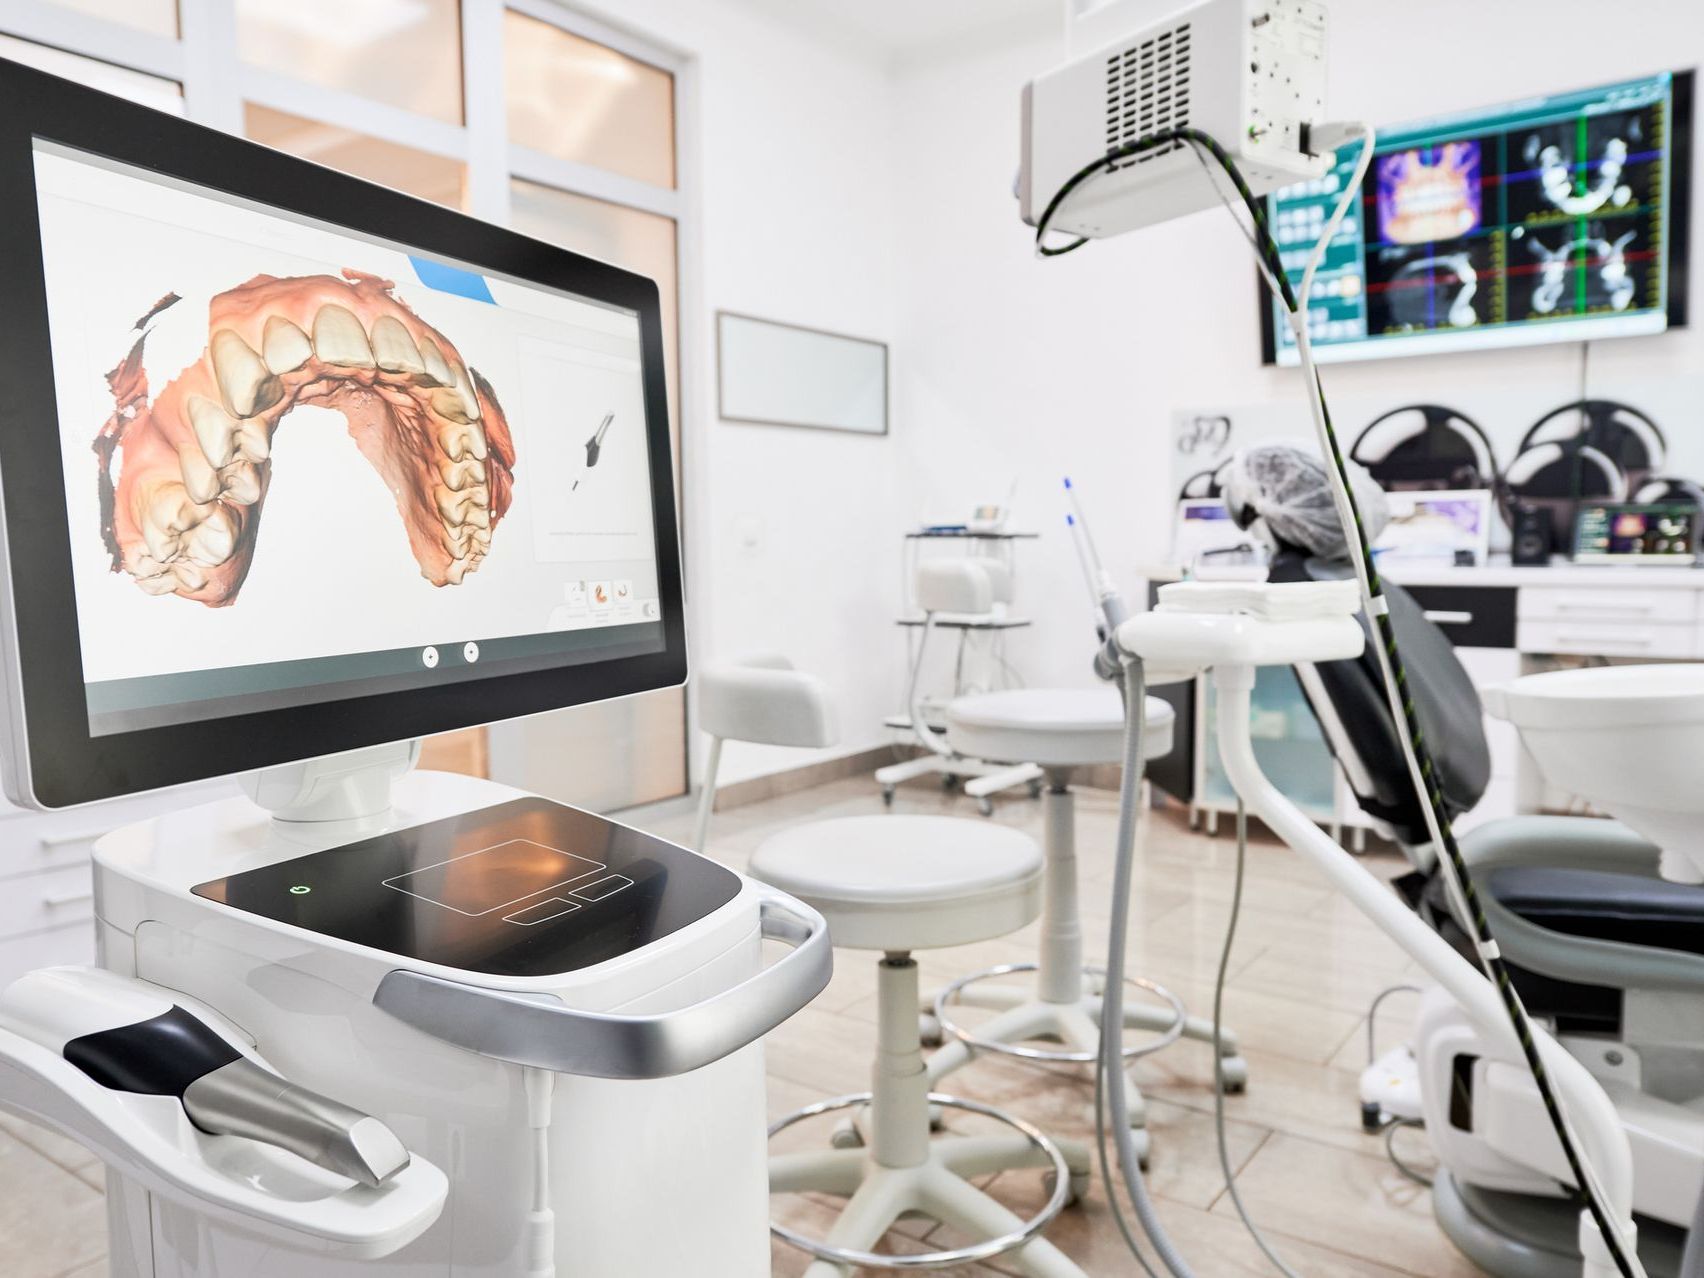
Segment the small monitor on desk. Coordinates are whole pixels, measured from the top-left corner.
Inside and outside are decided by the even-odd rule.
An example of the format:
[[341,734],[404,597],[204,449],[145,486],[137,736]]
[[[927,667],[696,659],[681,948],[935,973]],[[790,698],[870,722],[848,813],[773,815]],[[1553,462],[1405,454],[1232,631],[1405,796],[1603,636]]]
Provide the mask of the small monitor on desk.
[[1492,517],[1491,494],[1484,489],[1470,490],[1401,490],[1386,493],[1390,519],[1374,547],[1383,559],[1440,561],[1453,566],[1481,566],[1487,561]]
[[1698,508],[1683,504],[1603,503],[1581,506],[1576,519],[1573,562],[1584,565],[1628,564],[1646,566],[1690,567],[1696,562],[1699,516]]
[[659,294],[652,281],[335,172],[9,63],[0,62],[0,173],[11,196],[0,210],[0,379],[8,389],[0,422],[5,584],[0,590],[8,794],[22,802],[55,807],[410,738],[680,683],[686,671]]

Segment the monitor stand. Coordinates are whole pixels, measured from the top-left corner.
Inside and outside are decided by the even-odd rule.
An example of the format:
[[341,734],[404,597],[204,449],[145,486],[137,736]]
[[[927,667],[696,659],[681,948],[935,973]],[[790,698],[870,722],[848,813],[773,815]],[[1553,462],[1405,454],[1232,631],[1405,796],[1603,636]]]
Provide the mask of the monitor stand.
[[288,824],[359,820],[386,815],[391,807],[391,785],[414,768],[420,753],[420,741],[412,740],[339,753],[260,770],[240,777],[241,788],[257,805],[270,812],[275,823]]

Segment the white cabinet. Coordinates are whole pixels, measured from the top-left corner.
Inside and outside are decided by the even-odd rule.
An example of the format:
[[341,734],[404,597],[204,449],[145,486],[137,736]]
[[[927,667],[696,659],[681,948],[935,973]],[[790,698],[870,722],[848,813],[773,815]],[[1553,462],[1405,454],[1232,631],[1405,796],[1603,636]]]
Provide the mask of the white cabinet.
[[233,793],[231,783],[213,783],[49,813],[20,810],[0,801],[0,988],[35,967],[94,962],[95,941],[91,854],[94,841],[107,831],[165,810],[206,802]]

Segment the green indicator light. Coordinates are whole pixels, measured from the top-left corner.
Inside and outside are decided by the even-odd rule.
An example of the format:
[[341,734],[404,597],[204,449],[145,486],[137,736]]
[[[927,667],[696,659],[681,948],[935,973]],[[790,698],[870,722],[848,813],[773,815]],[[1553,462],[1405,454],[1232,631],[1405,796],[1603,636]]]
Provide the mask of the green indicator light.
[[303,895],[308,894],[311,890],[311,886],[298,884],[290,887],[289,892],[295,895]]

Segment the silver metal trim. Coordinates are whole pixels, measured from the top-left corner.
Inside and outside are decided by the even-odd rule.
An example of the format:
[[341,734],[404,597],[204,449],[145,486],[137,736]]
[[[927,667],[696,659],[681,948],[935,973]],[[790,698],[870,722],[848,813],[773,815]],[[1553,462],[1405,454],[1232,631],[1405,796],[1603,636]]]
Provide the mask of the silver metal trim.
[[[835,1247],[817,1241],[772,1221],[769,1228],[776,1237],[818,1258],[844,1265],[883,1269],[936,1269],[986,1260],[1020,1248],[1034,1239],[1063,1209],[1070,1196],[1070,1170],[1061,1148],[1036,1126],[1016,1116],[984,1104],[939,1093],[929,1093],[927,1100],[933,1105],[962,1110],[999,1121],[1019,1131],[1051,1160],[1055,1183],[1046,1205],[1017,1229],[993,1239],[955,1249],[913,1254],[885,1254]],[[827,1100],[804,1107],[780,1119],[769,1127],[770,1138],[796,1123],[826,1113],[869,1104],[873,1093],[863,1092]]]
[[792,945],[790,954],[738,985],[690,1007],[657,1015],[625,1015],[577,1010],[528,994],[480,987],[401,969],[385,974],[372,998],[376,1007],[433,1037],[491,1058],[572,1075],[631,1080],[669,1077],[690,1072],[729,1055],[764,1036],[809,1003],[827,984],[832,973],[832,951],[826,921],[816,911],[787,895],[755,883],[763,937]]
[[[956,980],[942,989],[934,1001],[934,1015],[943,1030],[975,1049],[1034,1061],[1068,1063],[1093,1063],[1099,1058],[1096,1052],[1036,1048],[982,1038],[953,1022],[945,1010],[954,995],[968,984],[1016,973],[1039,971],[1037,963],[1016,963],[993,967]],[[1126,983],[1149,992],[1170,1005],[1174,1013],[1173,1022],[1154,1040],[1121,1049],[1123,1058],[1128,1061],[1161,1050],[1181,1039],[1187,1019],[1187,1011],[1182,1001],[1175,993],[1145,978],[1126,976]],[[1085,966],[1083,972],[1104,977],[1104,968]]]
[[378,1119],[295,1084],[244,1056],[191,1082],[182,1097],[182,1106],[194,1125],[211,1134],[244,1137],[287,1150],[319,1166],[376,1188],[409,1165],[410,1154],[390,1128]]

